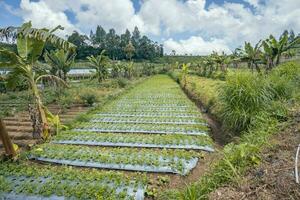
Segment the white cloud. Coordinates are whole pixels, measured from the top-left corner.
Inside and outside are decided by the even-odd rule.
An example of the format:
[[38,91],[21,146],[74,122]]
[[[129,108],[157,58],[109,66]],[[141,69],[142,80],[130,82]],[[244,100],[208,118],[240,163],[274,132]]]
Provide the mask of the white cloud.
[[42,1],[38,2],[31,2],[28,0],[22,0],[20,4],[20,13],[24,20],[25,21],[29,21],[31,20],[34,27],[43,28],[45,27],[50,28],[54,28],[58,25],[61,25],[66,29],[57,33],[61,36],[65,36],[65,35],[70,33],[75,30],[76,30],[76,27],[69,22],[67,16],[63,13],[65,12],[56,12],[51,9],[50,8],[46,3]]
[[246,2],[255,7],[258,7],[260,3],[260,0],[243,0]]
[[[285,29],[293,29],[296,33],[300,32],[300,0],[242,0],[252,5],[251,9],[243,3],[230,3],[226,1],[221,6],[213,3],[206,9],[207,0],[146,0],[140,1],[141,8],[137,13],[131,0],[63,0],[56,1],[50,0],[41,0],[38,2],[32,2],[28,0],[21,0],[19,12],[21,17],[26,21],[31,20],[36,27],[53,27],[60,24],[66,28],[62,35],[67,33],[69,34],[75,29],[87,33],[97,25],[101,25],[107,30],[112,27],[119,33],[123,32],[127,28],[132,30],[136,24],[142,33],[166,39],[165,45],[167,44],[176,47],[176,44],[186,48],[185,52],[191,52],[188,48],[192,49],[193,53],[203,53],[207,51],[197,49],[192,40],[197,41],[197,44],[205,44],[210,46],[206,49],[224,47],[233,49],[247,41],[254,43],[260,39],[264,39],[271,33],[278,37]],[[183,34],[186,37],[191,37],[186,40],[174,41],[173,38],[179,34]],[[76,22],[72,23],[68,18],[65,11],[73,12]],[[168,52],[168,47],[166,46],[166,52]],[[216,38],[208,40],[206,38]]]
[[201,36],[193,36],[185,40],[174,41],[173,39],[169,39],[164,42],[165,51],[169,53],[173,50],[175,50],[177,55],[184,55],[186,54],[191,55],[189,54],[198,55],[204,55],[209,54],[213,51],[216,51],[220,53],[224,51],[226,53],[230,53],[230,50],[225,41],[218,39],[213,38],[209,41],[205,41]]

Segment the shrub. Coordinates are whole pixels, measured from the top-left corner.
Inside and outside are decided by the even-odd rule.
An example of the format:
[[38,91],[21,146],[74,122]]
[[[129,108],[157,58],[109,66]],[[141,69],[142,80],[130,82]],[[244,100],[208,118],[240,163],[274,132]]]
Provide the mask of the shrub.
[[125,88],[128,84],[128,83],[127,79],[123,78],[118,78],[117,81],[119,87],[121,88]]
[[282,98],[286,99],[290,99],[299,89],[300,83],[300,65],[295,63],[296,62],[289,62],[283,64],[276,68],[270,73],[269,78],[272,88],[274,88],[275,93],[275,97],[278,99]]
[[274,92],[269,83],[268,80],[257,74],[246,72],[238,72],[235,74],[233,74],[227,77],[226,83],[221,89],[220,94],[220,98],[222,106],[222,111],[221,117],[225,126],[226,127],[238,133],[247,130],[251,123],[259,113],[266,111],[268,107],[274,96]]
[[91,106],[95,103],[97,99],[95,94],[91,93],[85,93],[81,95],[80,96],[81,100],[88,105]]

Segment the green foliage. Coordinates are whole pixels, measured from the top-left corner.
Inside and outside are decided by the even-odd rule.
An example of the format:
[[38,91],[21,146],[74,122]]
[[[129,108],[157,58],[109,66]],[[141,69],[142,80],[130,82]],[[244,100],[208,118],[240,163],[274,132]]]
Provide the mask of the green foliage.
[[273,90],[270,85],[268,81],[261,76],[256,74],[243,72],[244,73],[238,73],[228,76],[226,83],[221,89],[220,98],[222,105],[222,113],[221,117],[226,127],[238,133],[247,130],[252,123],[253,120],[262,112],[266,112],[269,105],[272,100],[273,96]]
[[[135,191],[141,186],[145,185],[147,181],[147,177],[143,174],[139,173],[134,173],[130,175],[130,177],[121,172],[110,171],[92,170],[78,169],[70,167],[59,166],[52,166],[46,165],[42,166],[32,163],[28,164],[24,163],[16,163],[2,162],[0,170],[0,190],[1,194],[8,192],[12,192],[17,194],[33,196],[36,195],[41,196],[44,198],[48,198],[52,195],[56,195],[62,198],[75,199],[108,199],[112,200],[127,199],[133,199],[134,193],[129,193],[127,188],[131,188]],[[122,191],[118,191],[121,187]]]
[[100,83],[105,79],[107,78],[108,74],[108,65],[109,59],[106,55],[105,57],[105,50],[103,50],[97,57],[91,56],[87,57],[87,58],[89,62],[89,67],[90,67],[96,70],[96,74],[95,75],[97,78],[99,83]]
[[81,94],[80,97],[84,103],[85,102],[87,105],[92,106],[93,106],[93,105],[97,100],[96,95],[92,93],[83,93],[85,94]]
[[53,75],[57,76],[66,81],[67,79],[67,74],[71,69],[71,65],[73,65],[76,54],[73,52],[67,51],[67,52],[62,49],[58,50],[49,52],[46,51],[45,55],[44,53],[44,58],[47,63],[47,64],[51,66],[50,73]]
[[275,95],[277,99],[283,98],[287,100],[287,99],[291,99],[295,93],[299,92],[300,80],[300,64],[295,62],[290,62],[282,64],[281,65],[270,72],[269,78],[272,87],[275,91]]
[[128,80],[124,78],[118,78],[117,81],[119,87],[121,88],[125,88],[127,86],[128,82]]

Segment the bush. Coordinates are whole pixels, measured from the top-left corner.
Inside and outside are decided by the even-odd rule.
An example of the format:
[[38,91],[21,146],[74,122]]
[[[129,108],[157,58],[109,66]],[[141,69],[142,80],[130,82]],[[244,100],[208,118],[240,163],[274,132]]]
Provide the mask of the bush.
[[124,78],[118,78],[117,81],[119,87],[121,88],[125,88],[128,84],[128,80]]
[[300,85],[300,65],[295,63],[296,62],[289,62],[283,64],[276,68],[270,73],[269,78],[272,88],[274,88],[275,93],[275,97],[278,99],[284,98],[285,99],[289,99],[299,91]]
[[88,105],[91,106],[95,103],[97,99],[95,94],[90,93],[86,93],[81,95],[80,96],[81,100]]
[[274,91],[270,85],[268,80],[259,75],[248,72],[236,72],[238,73],[228,76],[226,83],[221,89],[220,94],[220,98],[222,106],[222,111],[221,117],[226,128],[230,129],[237,133],[247,130],[252,123],[256,116],[262,112],[266,112],[270,103],[273,99],[274,95]]

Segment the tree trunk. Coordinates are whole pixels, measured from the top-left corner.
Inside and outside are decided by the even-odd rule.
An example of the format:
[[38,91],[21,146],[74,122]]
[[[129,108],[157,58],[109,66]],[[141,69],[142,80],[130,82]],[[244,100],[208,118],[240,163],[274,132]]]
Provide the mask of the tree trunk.
[[67,73],[65,71],[63,74],[63,79],[66,83],[67,79]]
[[37,106],[34,104],[29,104],[28,107],[29,114],[31,119],[33,130],[33,138],[36,139],[40,139],[41,137],[41,133],[43,132],[42,127],[42,123],[40,119],[41,119],[37,110]]
[[255,63],[255,67],[257,72],[260,73],[261,73],[261,71],[257,63]]
[[16,152],[13,146],[13,144],[9,136],[4,123],[2,119],[0,119],[0,138],[2,141],[5,151],[6,154],[11,157],[15,157],[16,156]]
[[36,138],[41,138],[41,136],[44,140],[48,139],[49,135],[49,128],[45,112],[43,108],[43,105],[40,97],[39,92],[35,83],[36,82],[32,82],[31,87],[33,93],[33,97],[35,102],[34,107],[29,108],[30,113],[33,124],[33,130],[34,128],[33,137]]

